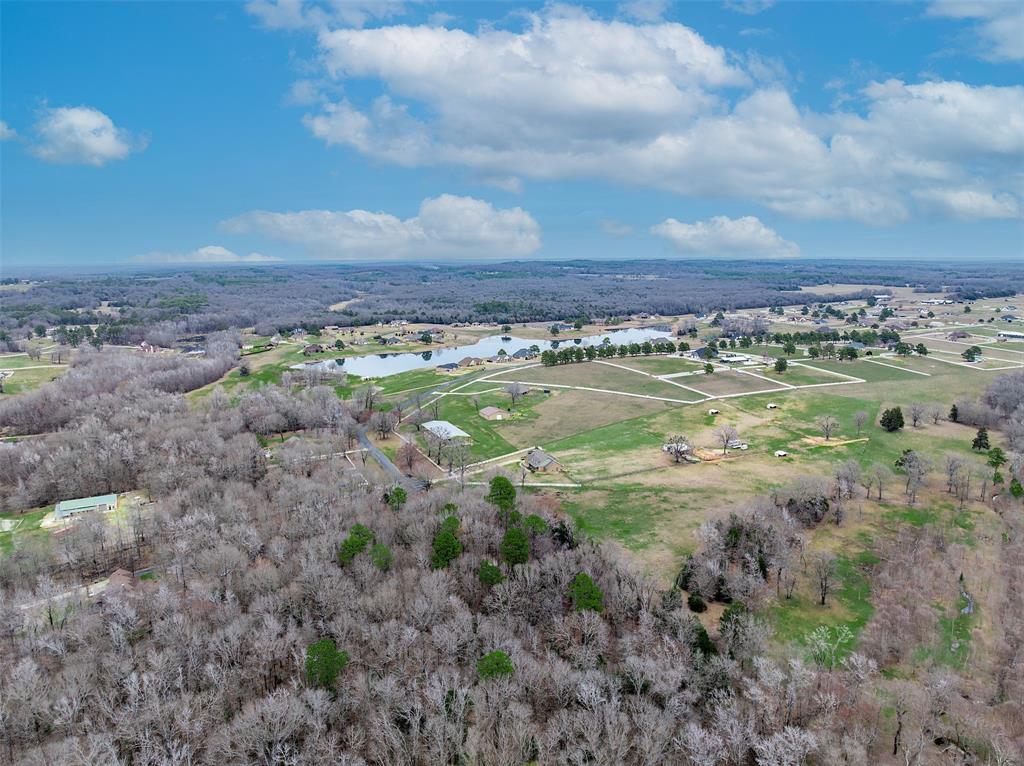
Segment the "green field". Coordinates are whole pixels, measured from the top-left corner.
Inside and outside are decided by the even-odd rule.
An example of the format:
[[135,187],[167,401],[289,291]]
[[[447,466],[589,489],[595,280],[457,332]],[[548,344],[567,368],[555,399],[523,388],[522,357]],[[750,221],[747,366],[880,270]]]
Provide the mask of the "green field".
[[693,398],[693,394],[677,386],[640,373],[607,364],[596,362],[584,362],[575,364],[504,371],[491,380],[515,381],[591,388],[660,397],[685,401]]
[[690,360],[678,357],[662,356],[650,356],[648,357],[630,357],[615,361],[616,364],[653,375],[668,375],[677,373],[698,371],[703,369],[703,364]]

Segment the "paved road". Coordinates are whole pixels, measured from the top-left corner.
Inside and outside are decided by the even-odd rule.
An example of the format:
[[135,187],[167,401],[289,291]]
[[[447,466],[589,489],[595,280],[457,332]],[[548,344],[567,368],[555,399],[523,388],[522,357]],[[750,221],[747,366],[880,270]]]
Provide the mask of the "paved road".
[[403,485],[407,491],[418,491],[424,489],[424,483],[418,480],[407,476],[389,459],[387,455],[372,443],[368,437],[365,430],[361,428],[359,432],[359,439],[361,444],[380,465],[388,473],[397,481]]

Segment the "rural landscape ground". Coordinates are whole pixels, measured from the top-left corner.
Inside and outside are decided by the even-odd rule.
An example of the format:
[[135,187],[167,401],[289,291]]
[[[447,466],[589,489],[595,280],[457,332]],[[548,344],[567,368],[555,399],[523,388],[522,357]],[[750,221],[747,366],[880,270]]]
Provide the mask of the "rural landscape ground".
[[[1019,626],[1006,576],[1020,529],[1019,464],[1008,419],[985,420],[971,408],[1024,366],[1024,338],[1014,314],[1024,295],[945,302],[942,294],[873,285],[848,285],[859,297],[883,290],[883,299],[857,297],[835,301],[674,316],[638,316],[607,322],[434,325],[406,321],[257,335],[252,328],[240,334],[237,360],[183,396],[186,411],[236,410],[249,422],[267,470],[365,493],[443,494],[455,499],[492,487],[504,476],[526,504],[596,545],[607,545],[663,593],[678,592],[711,641],[729,647],[738,600],[755,616],[768,655],[836,668],[852,657],[870,657],[885,673],[874,692],[884,717],[873,736],[893,738],[894,715],[910,704],[900,684],[921,683],[943,671],[964,684],[965,693],[990,694],[1019,656],[1007,636]],[[61,518],[53,503],[32,507],[24,490],[8,482],[9,506],[0,516],[0,551],[10,576],[30,558],[56,546],[64,565],[81,574],[41,596],[25,590],[13,608],[25,615],[81,608],[129,576],[140,587],[186,578],[179,558],[143,553],[137,540],[128,574],[112,577],[93,549],[75,551],[86,540],[112,549],[101,558],[112,561],[133,545],[124,542],[167,512],[155,485],[122,492],[112,513]],[[198,338],[167,346],[69,345],[62,331],[37,333],[0,359],[7,407],[45,392],[71,370],[123,358],[164,364],[214,352]],[[701,585],[694,573],[723,532],[764,517],[758,502],[782,508],[786,525],[812,507],[815,518],[792,526],[787,551],[753,588],[722,578],[751,576],[742,560],[720,571],[718,585]],[[358,419],[311,426],[273,414],[268,395],[303,402],[323,391]],[[674,351],[624,346],[621,352],[555,364],[535,351],[612,346],[623,329],[672,340]],[[459,351],[492,337],[534,349],[523,357],[457,358]],[[928,561],[907,591],[892,582],[905,554],[924,547]],[[411,360],[415,369],[373,377],[344,371],[382,361]],[[7,454],[48,436],[8,425]],[[979,712],[992,749],[1012,720]],[[898,343],[871,342],[881,324],[902,322]],[[438,421],[458,428],[461,437],[438,437],[429,428]],[[898,407],[903,426],[886,428],[885,412]],[[896,732],[896,756],[929,751],[909,748]],[[868,344],[844,339],[851,332],[872,332]],[[906,462],[908,452],[925,465],[918,473]],[[892,630],[903,631],[898,651],[890,647]],[[56,500],[82,494],[56,487]],[[987,442],[979,447],[979,428],[987,425]],[[532,465],[531,454],[551,461]]]

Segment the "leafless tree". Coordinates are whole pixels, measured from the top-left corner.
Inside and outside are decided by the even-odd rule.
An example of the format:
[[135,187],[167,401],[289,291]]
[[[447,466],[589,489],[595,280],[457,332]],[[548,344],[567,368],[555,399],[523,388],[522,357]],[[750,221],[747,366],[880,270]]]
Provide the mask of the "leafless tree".
[[919,403],[911,403],[908,407],[908,412],[912,426],[916,428],[920,426],[920,424],[924,417],[926,412],[926,405]]
[[828,414],[818,416],[814,421],[826,441],[830,439],[837,429],[839,424],[836,418]]
[[503,390],[510,397],[512,405],[515,406],[518,401],[525,396],[528,391],[527,387],[522,384],[513,382],[505,386]]
[[395,420],[394,416],[391,412],[377,411],[370,417],[370,426],[377,434],[380,439],[387,439],[395,427]]
[[819,598],[820,606],[826,606],[828,595],[834,590],[837,573],[837,562],[834,554],[823,552],[814,558],[812,565],[812,572]]
[[419,452],[415,445],[412,441],[406,441],[399,449],[397,455],[398,464],[404,467],[407,474],[411,474],[419,458]]
[[858,438],[861,436],[863,427],[869,421],[869,416],[867,412],[859,409],[853,416]]
[[938,425],[944,417],[943,410],[938,404],[933,404],[928,407],[927,415],[928,415],[934,425]]
[[685,435],[673,435],[667,443],[667,450],[676,464],[683,462],[684,458],[690,452],[691,446],[690,440]]
[[715,430],[715,435],[716,441],[722,446],[723,456],[727,453],[729,443],[739,438],[739,433],[734,427],[727,425],[722,425]]
[[892,479],[892,472],[889,467],[882,463],[877,462],[871,465],[870,472],[873,476],[877,494],[877,499],[880,503],[883,499],[883,491],[886,483]]
[[916,500],[917,494],[928,474],[932,469],[932,462],[927,456],[915,451],[904,453],[901,459],[901,467],[905,475],[905,492],[909,504],[913,504]]

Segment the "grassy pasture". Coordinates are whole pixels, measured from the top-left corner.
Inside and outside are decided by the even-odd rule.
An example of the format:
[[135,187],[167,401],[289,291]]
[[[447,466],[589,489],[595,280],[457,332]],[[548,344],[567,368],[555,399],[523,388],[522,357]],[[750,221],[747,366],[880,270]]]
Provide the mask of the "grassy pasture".
[[712,396],[762,391],[783,386],[783,383],[776,383],[756,377],[732,371],[717,371],[712,374],[687,378],[685,385]]
[[538,366],[525,369],[504,371],[491,380],[531,382],[549,384],[575,386],[684,400],[691,399],[693,395],[682,388],[646,375],[607,364],[595,362],[580,363],[548,367]]
[[678,357],[664,356],[650,356],[646,357],[629,357],[614,362],[628,368],[653,375],[667,375],[676,373],[697,371],[703,369],[703,365],[694,361]]

